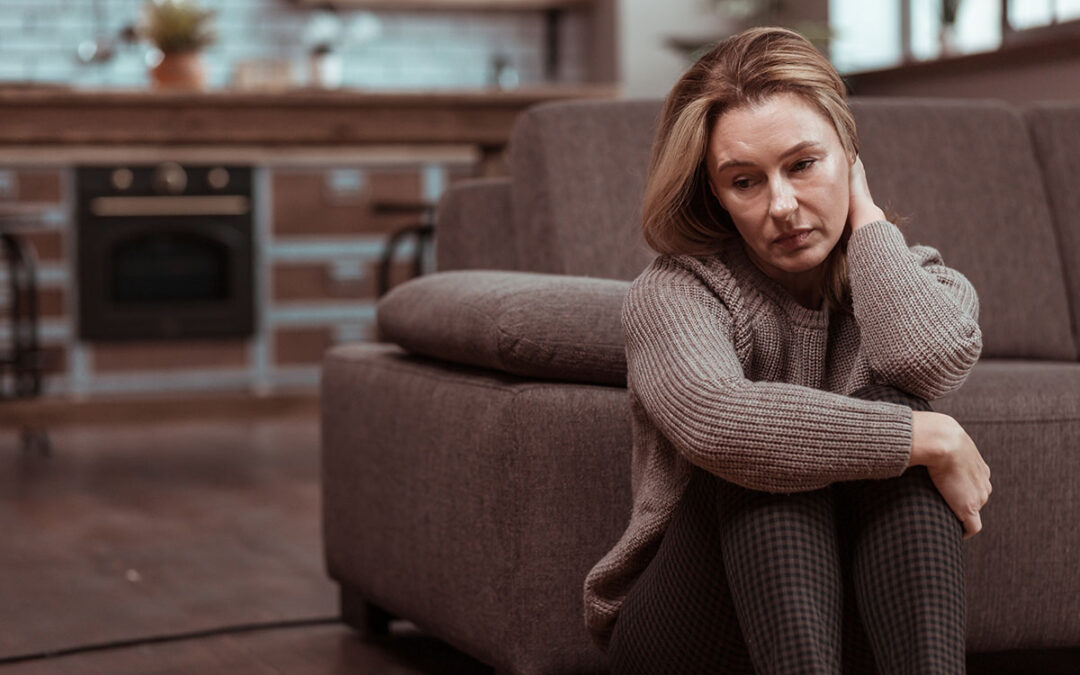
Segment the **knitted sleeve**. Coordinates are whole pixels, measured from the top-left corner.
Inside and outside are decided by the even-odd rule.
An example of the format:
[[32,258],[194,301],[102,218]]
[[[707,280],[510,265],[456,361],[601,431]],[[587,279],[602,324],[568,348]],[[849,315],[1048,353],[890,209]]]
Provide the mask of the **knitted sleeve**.
[[898,404],[861,400],[793,384],[749,381],[744,375],[733,341],[733,319],[727,307],[692,271],[671,260],[656,263],[633,283],[624,305],[623,321],[626,338],[629,387],[658,429],[688,461],[730,481],[752,489],[780,492],[813,490],[837,481],[893,477],[903,472],[909,459],[911,443],[911,410]]
[[945,266],[936,249],[924,246],[908,247],[901,232],[887,221],[876,221],[861,228],[852,235],[848,245],[848,266],[854,313],[859,327],[863,356],[879,380],[926,399],[936,399],[959,388],[978,359],[982,345],[978,316],[978,299],[973,287],[962,274]]

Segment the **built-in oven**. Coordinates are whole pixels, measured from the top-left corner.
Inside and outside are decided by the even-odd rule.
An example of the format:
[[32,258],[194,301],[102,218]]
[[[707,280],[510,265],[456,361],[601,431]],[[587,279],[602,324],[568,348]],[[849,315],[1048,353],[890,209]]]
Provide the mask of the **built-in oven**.
[[84,340],[167,339],[253,335],[255,322],[254,283],[254,230],[251,167],[228,165],[185,165],[167,162],[154,165],[118,166],[81,166],[76,169],[76,221],[79,335]]

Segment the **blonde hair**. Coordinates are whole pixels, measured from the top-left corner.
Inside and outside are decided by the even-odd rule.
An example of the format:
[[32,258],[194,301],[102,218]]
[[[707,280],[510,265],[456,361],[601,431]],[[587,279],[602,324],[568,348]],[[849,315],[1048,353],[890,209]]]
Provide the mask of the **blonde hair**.
[[[831,64],[809,41],[791,30],[772,27],[752,28],[725,40],[701,57],[676,83],[666,100],[655,139],[643,206],[643,232],[648,245],[661,254],[712,255],[739,236],[731,220],[712,192],[705,162],[710,135],[719,116],[739,106],[755,104],[777,93],[793,93],[802,97],[833,124],[849,159],[853,161],[859,151],[854,119],[845,100],[845,85]],[[849,289],[847,277],[846,250],[849,233],[847,229],[826,260],[822,292],[828,308],[843,308]]]

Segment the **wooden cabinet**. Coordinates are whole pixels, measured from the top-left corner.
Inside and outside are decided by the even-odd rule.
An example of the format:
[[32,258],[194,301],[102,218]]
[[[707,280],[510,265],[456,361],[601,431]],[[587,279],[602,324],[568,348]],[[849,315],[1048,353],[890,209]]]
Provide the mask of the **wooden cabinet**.
[[[265,336],[270,359],[268,371],[276,382],[296,382],[313,378],[326,346],[341,342],[371,340],[375,335],[376,271],[390,233],[417,222],[421,214],[410,206],[435,202],[449,184],[473,176],[478,169],[475,156],[425,158],[418,154],[409,162],[377,163],[341,168],[279,166],[271,169],[272,205],[270,231],[265,250],[268,292]],[[408,245],[399,251],[392,269],[392,281],[407,279],[413,250]]]
[[[609,97],[614,92],[606,87],[550,88],[503,92],[447,92],[436,94],[296,91],[277,95],[219,92],[158,95],[145,92],[0,91],[0,208],[35,210],[43,215],[27,236],[39,254],[40,339],[45,352],[46,393],[84,395],[143,392],[233,390],[278,391],[296,386],[310,389],[317,383],[322,352],[331,344],[374,338],[376,266],[389,233],[418,219],[416,209],[379,207],[388,202],[405,205],[434,202],[450,184],[497,166],[517,113],[533,104],[557,99]],[[74,167],[81,164],[153,164],[166,161],[190,164],[236,163],[254,166],[255,186],[257,326],[251,338],[100,343],[78,340]],[[411,248],[401,249],[392,282],[407,278]],[[0,314],[7,301],[0,289]]]

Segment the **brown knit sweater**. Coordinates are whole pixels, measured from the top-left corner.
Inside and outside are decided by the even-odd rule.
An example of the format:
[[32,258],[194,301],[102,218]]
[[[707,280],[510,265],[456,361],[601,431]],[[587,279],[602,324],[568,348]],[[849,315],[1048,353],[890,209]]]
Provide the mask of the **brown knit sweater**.
[[814,490],[838,481],[894,477],[905,471],[911,450],[911,410],[899,404],[854,399],[846,395],[869,383],[887,383],[931,401],[959,388],[981,352],[977,294],[961,273],[945,267],[937,250],[923,246],[908,247],[899,229],[886,221],[877,221],[860,228],[848,241],[848,263],[853,313],[805,309],[750,261],[742,246],[733,246],[717,257],[661,256],[632,283],[623,311],[634,442],[632,461],[633,508],[628,527],[616,545],[588,574],[585,584],[586,624],[595,642],[605,650],[623,598],[652,558],[695,465],[747,488],[777,492]]

